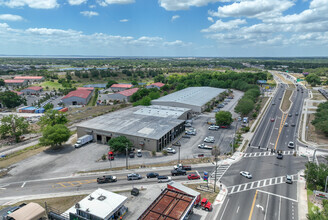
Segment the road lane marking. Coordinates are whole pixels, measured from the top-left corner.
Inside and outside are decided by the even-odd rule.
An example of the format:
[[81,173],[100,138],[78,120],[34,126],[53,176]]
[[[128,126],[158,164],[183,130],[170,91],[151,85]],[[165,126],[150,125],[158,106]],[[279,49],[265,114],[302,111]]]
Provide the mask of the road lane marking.
[[[230,200],[229,198],[224,209],[221,216],[220,220],[222,220],[223,217],[228,204]],[[218,219],[216,217],[216,215],[214,219]],[[218,214],[218,213],[217,212],[217,214]]]
[[[286,120],[288,116],[287,114],[285,115],[284,113],[282,118],[285,118],[281,120],[280,129],[279,130],[277,139],[275,144],[275,148],[274,148],[276,151],[277,146],[281,133],[282,130],[284,126]],[[284,117],[285,116],[287,117]]]
[[279,210],[278,214],[279,216],[278,215],[278,220],[280,220],[280,216],[281,208],[281,198],[280,196],[279,206]]
[[258,191],[256,190],[253,201],[251,208],[251,209],[248,220],[251,220],[252,218],[253,211],[255,204]]
[[266,220],[267,211],[268,207],[269,199],[270,195],[268,195],[267,200],[266,208],[264,218],[263,220]]
[[288,200],[295,202],[299,202],[297,200],[287,197],[277,194],[272,193],[267,191],[259,190],[257,190],[258,192],[263,193],[274,196],[282,198]]
[[239,205],[236,212],[237,214],[239,210]]
[[26,182],[24,182],[21,187],[22,188],[25,186]]

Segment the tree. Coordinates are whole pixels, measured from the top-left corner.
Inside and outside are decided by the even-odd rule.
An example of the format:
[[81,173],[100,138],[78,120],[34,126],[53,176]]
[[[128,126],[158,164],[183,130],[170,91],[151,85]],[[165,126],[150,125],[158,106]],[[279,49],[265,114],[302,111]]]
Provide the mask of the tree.
[[51,102],[49,103],[47,103],[44,107],[45,111],[52,109],[54,106]]
[[10,91],[6,91],[4,92],[0,92],[0,100],[2,103],[2,104],[8,108],[13,108],[18,106],[24,103],[24,99],[23,99],[15,93]]
[[321,81],[319,76],[315,74],[309,74],[309,75],[305,77],[305,80],[312,86],[320,85]]
[[3,79],[0,79],[0,86],[5,86],[5,83]]
[[220,111],[218,112],[217,112],[215,116],[216,120],[216,124],[219,125],[229,125],[231,124],[233,120],[232,118],[232,114],[230,112],[226,111]]
[[110,79],[107,84],[106,87],[107,88],[111,87],[113,84],[117,84],[117,82],[113,80]]
[[65,113],[54,110],[50,110],[46,112],[45,115],[40,118],[39,125],[43,128],[47,126],[53,126],[57,124],[65,124],[69,121],[68,120]]
[[23,117],[19,117],[15,115],[10,115],[8,116],[4,116],[1,120],[0,132],[2,137],[2,138],[8,136],[15,137],[15,141],[18,142],[21,135],[24,134],[28,133],[28,128],[29,124],[28,123]]
[[127,146],[129,151],[131,149],[133,145],[131,141],[129,140],[124,136],[118,136],[120,137],[112,138],[108,143],[110,147],[111,151],[116,152],[120,152],[122,153],[126,151],[126,148]]
[[69,139],[70,135],[70,132],[68,128],[64,125],[60,124],[57,124],[53,126],[48,126],[44,129],[42,133],[44,135],[39,139],[39,143],[44,146],[48,146],[50,145],[52,147],[57,148],[61,147],[63,142],[65,142]]
[[247,98],[243,98],[239,100],[238,103],[235,108],[235,111],[242,114],[243,115],[248,115],[254,108],[254,103],[251,99]]

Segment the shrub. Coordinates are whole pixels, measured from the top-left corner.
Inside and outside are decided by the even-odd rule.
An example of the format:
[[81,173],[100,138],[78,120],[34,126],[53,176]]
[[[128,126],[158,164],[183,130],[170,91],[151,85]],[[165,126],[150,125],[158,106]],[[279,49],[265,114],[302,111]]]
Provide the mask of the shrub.
[[165,157],[166,156],[168,155],[168,152],[165,150],[163,150],[162,153]]
[[106,154],[103,154],[101,159],[104,160],[108,159],[106,158]]

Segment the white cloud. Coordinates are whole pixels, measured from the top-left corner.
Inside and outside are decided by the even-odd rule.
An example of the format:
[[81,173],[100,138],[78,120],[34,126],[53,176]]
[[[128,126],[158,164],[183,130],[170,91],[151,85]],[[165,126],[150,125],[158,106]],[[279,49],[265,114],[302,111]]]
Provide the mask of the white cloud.
[[22,17],[18,15],[8,14],[0,14],[0,20],[15,21],[20,21],[24,19]]
[[282,14],[282,12],[288,9],[294,5],[294,2],[287,0],[245,0],[247,1],[236,2],[232,4],[228,5],[220,6],[216,12],[211,11],[208,13],[212,16],[223,17],[238,17],[259,18],[263,18],[276,17]]
[[89,5],[89,8],[94,9],[92,8],[96,8],[96,5]]
[[70,36],[75,35],[83,33],[81,32],[75,31],[70,29],[66,30],[59,29],[41,28],[28,28],[27,30],[26,28],[26,33],[38,35],[59,36]]
[[128,22],[130,20],[126,19],[121,19],[120,22]]
[[135,3],[135,0],[97,0],[97,2],[99,5],[104,7],[105,6],[112,4],[130,4]]
[[6,23],[0,23],[0,28],[4,28],[5,29],[9,28],[9,25]]
[[0,3],[0,5],[4,5],[13,8],[18,7],[22,7],[27,6],[31,8],[40,9],[52,9],[58,7],[59,5],[57,2],[57,0],[1,0]]
[[80,5],[87,2],[87,0],[68,0],[69,4],[72,5]]
[[175,15],[173,16],[172,16],[171,20],[172,22],[177,19],[181,17],[179,15]]
[[81,11],[80,13],[84,16],[91,17],[100,15],[98,14],[100,13],[93,11]]
[[216,32],[224,30],[229,30],[238,28],[240,25],[248,23],[245,21],[247,20],[235,19],[237,20],[232,20],[225,22],[221,21],[223,20],[218,20],[208,28],[206,29],[201,30],[201,32]]
[[214,19],[211,17],[206,18],[209,20],[207,21],[214,22]]
[[180,40],[175,40],[177,41],[168,42],[164,42],[163,45],[166,46],[181,47],[191,46],[193,44],[189,42],[190,43],[186,43]]
[[186,10],[193,6],[198,7],[205,6],[210,3],[212,3],[220,1],[221,0],[159,0],[159,2],[160,6],[169,11]]

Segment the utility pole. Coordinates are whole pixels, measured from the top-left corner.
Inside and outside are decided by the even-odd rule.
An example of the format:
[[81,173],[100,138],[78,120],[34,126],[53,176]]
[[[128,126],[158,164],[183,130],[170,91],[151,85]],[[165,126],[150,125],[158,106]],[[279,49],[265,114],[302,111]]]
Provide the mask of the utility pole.
[[181,146],[177,146],[179,147],[178,158],[178,164],[180,164],[180,150]]
[[218,162],[218,155],[220,155],[220,148],[217,146],[215,146],[213,150],[214,157],[215,161],[215,177],[214,188],[214,192],[216,192],[216,186],[217,178]]
[[126,144],[126,169],[128,169],[128,144]]
[[327,193],[327,184],[328,176],[326,177],[325,188],[325,193]]

